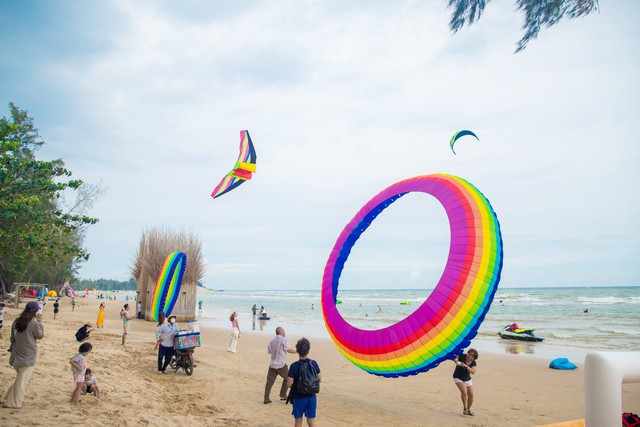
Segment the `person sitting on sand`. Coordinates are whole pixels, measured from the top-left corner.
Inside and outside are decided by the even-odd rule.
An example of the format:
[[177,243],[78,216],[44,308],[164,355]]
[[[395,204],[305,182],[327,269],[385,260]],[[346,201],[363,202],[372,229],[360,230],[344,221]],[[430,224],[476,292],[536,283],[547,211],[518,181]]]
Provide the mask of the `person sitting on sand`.
[[461,399],[463,404],[463,414],[465,415],[474,416],[475,414],[470,410],[473,403],[474,393],[472,382],[471,375],[476,373],[476,361],[478,358],[478,351],[470,347],[466,354],[459,355],[454,358],[456,365],[453,375],[454,382],[459,390],[461,395]]
[[90,333],[93,329],[91,324],[90,323],[86,323],[80,328],[78,330],[75,335],[76,339],[78,342],[82,342],[86,340],[90,337]]
[[92,394],[96,397],[100,397],[99,389],[99,385],[97,379],[93,374],[91,369],[87,368],[85,374],[85,379],[83,387],[83,394],[88,394],[86,393]]

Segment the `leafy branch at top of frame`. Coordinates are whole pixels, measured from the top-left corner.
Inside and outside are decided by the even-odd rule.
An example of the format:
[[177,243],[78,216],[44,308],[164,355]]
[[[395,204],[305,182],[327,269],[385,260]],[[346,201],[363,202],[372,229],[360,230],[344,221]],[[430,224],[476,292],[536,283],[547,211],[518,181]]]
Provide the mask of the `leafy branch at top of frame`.
[[[525,49],[530,41],[537,37],[542,27],[550,27],[556,24],[561,20],[565,18],[571,19],[587,15],[594,11],[600,10],[598,0],[516,0],[516,9],[524,13],[523,36],[517,43],[515,54]],[[448,0],[447,5],[452,11],[449,27],[455,33],[465,26],[469,26],[479,20],[490,0]]]

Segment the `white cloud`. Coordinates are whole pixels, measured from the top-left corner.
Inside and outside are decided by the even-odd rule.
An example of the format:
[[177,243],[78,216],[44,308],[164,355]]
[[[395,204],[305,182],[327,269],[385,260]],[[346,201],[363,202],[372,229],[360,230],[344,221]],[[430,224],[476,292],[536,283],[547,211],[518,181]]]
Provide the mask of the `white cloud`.
[[[92,213],[102,221],[88,232],[87,246],[92,255],[80,275],[124,279],[143,228],[154,226],[187,227],[199,234],[210,267],[204,281],[209,287],[318,287],[328,254],[340,230],[367,200],[392,183],[413,175],[441,172],[459,175],[474,183],[490,200],[501,221],[505,245],[504,284],[528,284],[533,276],[538,283],[590,282],[605,246],[607,265],[599,265],[604,283],[638,284],[640,262],[637,187],[640,181],[638,145],[634,134],[639,114],[638,58],[631,53],[640,34],[632,19],[640,6],[631,0],[612,4],[598,14],[545,29],[521,54],[511,54],[520,35],[521,18],[509,4],[489,4],[485,16],[475,25],[451,36],[444,2],[358,3],[330,2],[260,2],[230,6],[225,2],[144,3],[123,1],[98,12],[108,18],[98,38],[83,24],[66,29],[65,22],[52,21],[43,30],[76,39],[93,34],[87,45],[40,60],[11,50],[20,61],[5,67],[0,84],[0,102],[12,101],[31,112],[47,144],[42,155],[63,158],[77,176],[94,183],[102,179],[109,190]],[[437,204],[402,204],[391,207],[358,242],[344,274],[351,286],[368,287],[373,279],[361,267],[374,266],[385,271],[379,283],[426,287],[440,275],[448,244],[447,225]],[[207,196],[235,161],[240,129],[250,129],[258,154],[258,170],[253,181],[214,201]],[[447,144],[453,132],[465,128],[475,130],[481,141],[459,141],[455,157]],[[73,18],[97,23],[91,9],[83,8]],[[35,32],[33,21],[23,26]]]

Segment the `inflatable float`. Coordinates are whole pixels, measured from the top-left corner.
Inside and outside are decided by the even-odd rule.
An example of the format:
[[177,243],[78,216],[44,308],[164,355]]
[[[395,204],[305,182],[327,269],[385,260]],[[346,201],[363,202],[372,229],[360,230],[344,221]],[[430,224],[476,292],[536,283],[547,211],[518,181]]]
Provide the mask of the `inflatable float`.
[[577,366],[571,362],[566,358],[556,358],[550,362],[549,368],[553,369],[564,370],[572,370],[577,368]]

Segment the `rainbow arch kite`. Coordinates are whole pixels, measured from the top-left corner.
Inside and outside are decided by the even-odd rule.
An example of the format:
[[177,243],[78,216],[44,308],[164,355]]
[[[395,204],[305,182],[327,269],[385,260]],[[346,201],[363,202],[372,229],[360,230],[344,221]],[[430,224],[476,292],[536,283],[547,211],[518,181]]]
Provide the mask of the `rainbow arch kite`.
[[214,199],[221,196],[234,189],[248,180],[252,179],[252,174],[256,172],[256,164],[257,156],[251,139],[248,130],[242,130],[240,133],[240,143],[238,159],[234,167],[221,181],[214,189],[211,194]]
[[[372,374],[388,377],[408,376],[427,371],[450,359],[470,345],[491,304],[500,279],[503,258],[502,239],[498,220],[488,200],[471,184],[465,180],[451,175],[434,174],[411,178],[397,183],[385,189],[365,204],[341,232],[331,252],[324,270],[321,299],[325,324],[330,336],[341,353],[356,366]],[[443,274],[432,292],[417,310],[398,323],[379,330],[361,330],[347,323],[337,310],[336,301],[340,276],[352,248],[358,239],[381,212],[402,196],[411,192],[421,192],[431,194],[443,205],[450,223],[451,233],[450,252]]]
[[163,311],[167,318],[172,311],[179,295],[179,292],[186,265],[186,254],[181,252],[173,252],[167,256],[160,273],[157,282],[152,302],[151,311],[154,320],[158,322],[159,313]]

